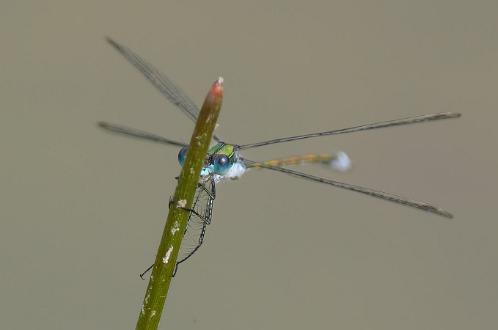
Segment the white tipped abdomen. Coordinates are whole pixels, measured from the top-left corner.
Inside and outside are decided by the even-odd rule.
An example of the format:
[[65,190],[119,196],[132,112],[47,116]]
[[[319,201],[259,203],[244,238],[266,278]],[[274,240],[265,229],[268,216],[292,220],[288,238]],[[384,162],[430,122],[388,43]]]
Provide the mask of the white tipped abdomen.
[[331,159],[330,164],[330,166],[335,170],[337,170],[343,172],[348,171],[351,167],[351,160],[347,154],[344,152],[340,151],[335,154],[335,156]]

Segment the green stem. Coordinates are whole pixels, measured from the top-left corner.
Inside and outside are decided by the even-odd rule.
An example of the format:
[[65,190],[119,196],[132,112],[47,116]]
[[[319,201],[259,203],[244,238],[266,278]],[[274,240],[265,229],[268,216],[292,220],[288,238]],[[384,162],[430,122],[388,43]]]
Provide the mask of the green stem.
[[136,329],[157,329],[166,299],[181,243],[187,224],[189,213],[184,208],[192,208],[193,199],[198,183],[200,174],[210,143],[222,103],[223,93],[222,78],[218,78],[212,85],[207,95],[198,117],[186,157],[178,182],[157,253],[154,265],[137,323]]

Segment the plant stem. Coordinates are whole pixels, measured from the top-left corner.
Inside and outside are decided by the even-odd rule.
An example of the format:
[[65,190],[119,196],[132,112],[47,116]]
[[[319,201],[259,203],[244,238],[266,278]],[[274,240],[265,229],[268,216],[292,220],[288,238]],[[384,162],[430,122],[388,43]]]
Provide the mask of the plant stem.
[[158,248],[154,265],[137,323],[136,329],[157,329],[166,299],[181,243],[188,222],[189,212],[184,209],[192,207],[193,199],[198,183],[200,174],[209,146],[221,107],[223,96],[223,79],[219,78],[212,85],[207,95],[198,117],[185,160],[172,201],[160,244]]

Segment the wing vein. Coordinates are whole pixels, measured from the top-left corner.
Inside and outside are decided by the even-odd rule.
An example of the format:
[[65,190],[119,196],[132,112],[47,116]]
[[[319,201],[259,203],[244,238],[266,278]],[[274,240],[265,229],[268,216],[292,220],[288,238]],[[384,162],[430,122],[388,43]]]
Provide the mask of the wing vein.
[[240,150],[254,148],[268,145],[305,139],[324,136],[343,134],[374,129],[404,125],[453,118],[457,118],[462,115],[458,113],[447,112],[443,113],[431,114],[385,121],[367,124],[341,129],[312,133],[268,140],[249,144],[239,145],[238,147]]
[[[188,116],[191,120],[196,121],[200,111],[199,107],[170,79],[130,49],[120,44],[108,37],[107,40],[110,45],[115,49],[147,79],[161,94]],[[220,141],[219,137],[214,135],[213,137],[216,141]]]
[[249,167],[254,166],[256,163],[258,167],[283,173],[315,182],[321,183],[348,190],[357,192],[363,194],[381,199],[428,212],[451,219],[453,216],[450,212],[428,203],[411,200],[400,196],[369,188],[320,177],[315,176],[301,172],[285,168],[272,166],[255,162],[247,159],[243,159],[244,163]]

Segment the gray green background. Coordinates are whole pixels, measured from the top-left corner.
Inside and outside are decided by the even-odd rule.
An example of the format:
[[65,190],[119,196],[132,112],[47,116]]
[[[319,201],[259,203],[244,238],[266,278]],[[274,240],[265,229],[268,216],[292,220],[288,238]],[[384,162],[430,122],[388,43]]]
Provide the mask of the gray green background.
[[133,329],[147,283],[137,277],[153,260],[179,170],[176,149],[110,135],[95,128],[95,121],[106,120],[153,131],[174,139],[188,141],[194,125],[165,100],[103,40],[107,34],[138,52],[183,87],[200,105],[212,81],[221,75],[225,78],[225,99],[217,132],[230,142],[240,143],[447,110],[464,113],[462,119],[296,142],[249,151],[244,155],[256,160],[309,152],[347,151],[355,163],[352,173],[339,174],[311,166],[302,168],[308,172],[432,202],[455,213],[452,221],[404,207],[271,172],[249,172],[240,181],[219,186],[212,225],[208,229],[206,244],[181,270],[173,282],[162,323],[162,329],[491,329],[498,327],[498,222],[496,214],[497,192],[498,26],[496,1],[133,1],[2,1],[0,11],[0,201],[0,328],[8,329]]

